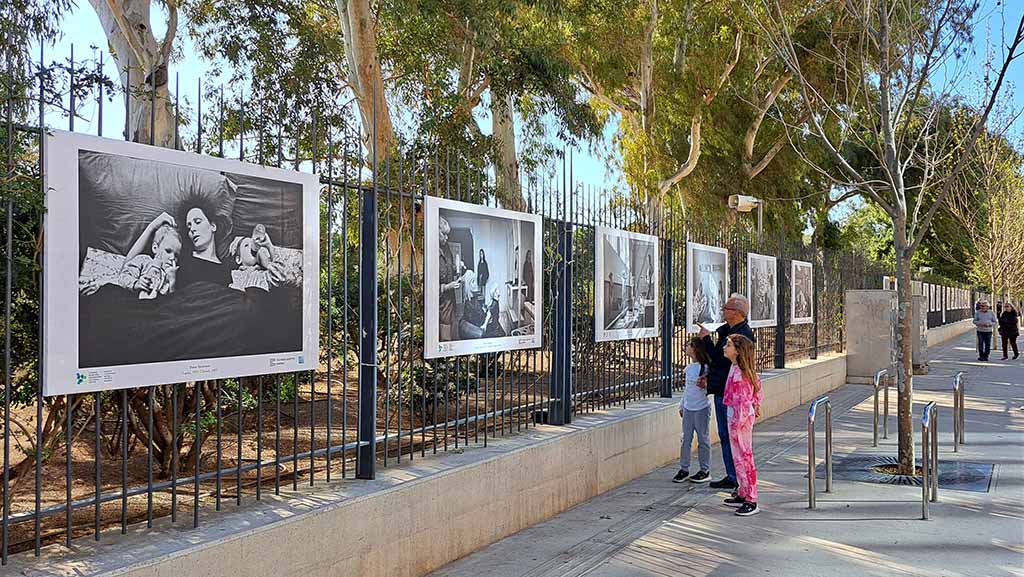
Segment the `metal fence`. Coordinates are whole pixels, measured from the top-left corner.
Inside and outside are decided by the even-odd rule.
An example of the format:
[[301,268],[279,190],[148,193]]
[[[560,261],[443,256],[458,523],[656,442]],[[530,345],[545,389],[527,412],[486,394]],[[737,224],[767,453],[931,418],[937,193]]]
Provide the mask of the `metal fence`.
[[[857,254],[821,251],[798,240],[801,231],[768,230],[762,239],[744,224],[694,223],[671,210],[652,211],[634,197],[592,190],[575,183],[570,151],[554,176],[527,178],[512,208],[543,216],[543,300],[537,314],[544,330],[542,348],[426,361],[423,357],[423,200],[427,195],[497,206],[501,197],[482,158],[465,158],[436,148],[406,150],[366,169],[359,128],[350,109],[339,105],[284,112],[268,125],[265,106],[197,88],[191,122],[179,116],[178,96],[172,101],[178,119],[174,141],[199,153],[316,172],[322,184],[320,219],[321,359],[313,371],[44,398],[38,384],[41,353],[42,216],[44,149],[39,145],[54,110],[76,110],[76,99],[95,98],[100,112],[96,132],[103,136],[104,83],[70,91],[65,100],[51,98],[47,87],[57,73],[69,74],[68,86],[75,86],[76,69],[46,67],[42,56],[21,85],[8,59],[0,141],[3,145],[4,283],[4,387],[2,556],[29,550],[90,535],[98,541],[103,531],[164,517],[198,526],[202,518],[229,506],[321,483],[375,476],[375,468],[480,443],[543,423],[566,424],[577,414],[606,409],[651,396],[670,396],[680,385],[686,358],[686,242],[693,241],[724,247],[730,252],[730,291],[745,292],[748,251],[778,257],[778,326],[756,329],[758,364],[763,370],[844,347],[843,293],[849,289],[880,288],[884,272]],[[661,338],[599,343],[594,340],[594,232],[597,224],[658,235],[662,242]],[[789,319],[790,260],[814,263],[814,323],[795,325]],[[147,95],[123,93],[124,104]],[[75,114],[68,114],[66,128],[75,131]]]

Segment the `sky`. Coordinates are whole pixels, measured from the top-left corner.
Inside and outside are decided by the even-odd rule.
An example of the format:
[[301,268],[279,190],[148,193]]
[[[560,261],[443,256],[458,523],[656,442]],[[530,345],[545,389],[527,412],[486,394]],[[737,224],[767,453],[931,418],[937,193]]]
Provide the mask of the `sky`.
[[[964,96],[973,102],[980,102],[979,84],[984,76],[987,56],[991,50],[997,57],[1005,52],[1003,39],[1011,37],[1024,9],[1024,0],[982,0],[977,17],[972,50],[961,59],[948,61],[933,80],[951,87],[953,92]],[[612,123],[607,126],[600,141],[578,147],[573,152],[573,176],[576,181],[590,187],[608,189],[622,185],[621,173],[614,167],[607,166],[603,157],[621,158],[612,141],[617,127]],[[65,17],[63,28],[64,35],[55,45],[46,47],[47,60],[67,58],[73,46],[77,59],[93,52],[93,46],[105,51],[106,38],[98,19],[89,3],[80,0],[78,7]],[[197,79],[209,75],[212,65],[195,56],[190,39],[183,33],[184,23],[180,21],[178,38],[183,58],[172,66],[172,73],[180,78],[183,95],[194,102]],[[1007,89],[1012,93],[1013,110],[1024,111],[1024,58],[1010,66]],[[123,109],[118,106],[104,106],[104,135],[116,137],[120,134],[124,119]],[[80,110],[85,119],[76,120],[76,131],[94,133],[98,131],[96,104],[90,102]],[[153,31],[159,39],[166,29],[158,10],[154,5]],[[1017,119],[1009,132],[1019,138],[1024,137],[1024,121]],[[117,70],[109,55],[105,55],[105,71],[109,77],[116,78]],[[52,115],[46,119],[51,127],[66,128],[66,121]],[[489,122],[485,119],[480,128],[486,133],[490,132]],[[849,206],[838,209],[838,217],[849,211]],[[170,87],[174,91],[174,79]]]

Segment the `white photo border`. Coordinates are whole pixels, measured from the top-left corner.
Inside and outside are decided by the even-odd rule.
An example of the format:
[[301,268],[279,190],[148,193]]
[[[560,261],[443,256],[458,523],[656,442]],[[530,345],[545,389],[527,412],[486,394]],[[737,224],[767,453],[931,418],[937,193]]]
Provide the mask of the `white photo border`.
[[772,288],[774,296],[774,306],[771,319],[761,320],[754,320],[748,316],[748,323],[751,328],[758,328],[773,327],[777,326],[778,320],[778,276],[779,272],[777,258],[773,256],[754,253],[747,253],[747,270],[746,297],[751,304],[753,300],[752,274],[753,266],[755,260],[770,261],[775,273],[776,282]]
[[[693,250],[717,253],[725,256],[725,265],[724,278],[725,286],[729,286],[730,279],[729,264],[729,250],[725,248],[688,241],[686,249],[686,319],[687,331],[695,333],[699,331],[700,327],[695,324],[693,317],[693,308],[691,300],[693,293],[693,283],[695,276],[692,266],[694,261],[693,256]],[[713,331],[724,324],[724,322],[716,324],[704,325],[709,331]],[[727,290],[726,299],[730,296]]]
[[[194,381],[314,370],[319,362],[319,179],[317,175],[258,165],[176,150],[64,131],[48,131],[44,144],[44,186],[45,190],[43,324],[44,329],[42,382],[44,396],[82,393]],[[191,168],[245,175],[303,185],[303,238],[302,349],[290,352],[85,368],[79,366],[79,162],[79,154],[82,150],[171,164]]]
[[[542,324],[541,308],[544,300],[542,276],[543,268],[542,217],[538,215],[484,206],[426,195],[424,202],[424,358],[429,359],[442,358],[484,353],[541,348],[542,344]],[[438,311],[439,294],[438,275],[439,212],[441,208],[472,214],[532,223],[534,234],[534,279],[535,313],[534,332],[528,335],[470,339],[440,343]]]
[[[595,227],[595,260],[594,287],[595,303],[594,308],[595,342],[602,342],[648,338],[661,336],[661,301],[662,295],[661,284],[661,242],[659,237],[652,235],[627,231],[599,225]],[[655,248],[654,253],[654,284],[656,288],[655,293],[655,326],[651,328],[622,329],[608,330],[603,328],[604,308],[604,295],[602,280],[604,276],[604,245],[603,241],[605,237],[616,237],[653,243]]]

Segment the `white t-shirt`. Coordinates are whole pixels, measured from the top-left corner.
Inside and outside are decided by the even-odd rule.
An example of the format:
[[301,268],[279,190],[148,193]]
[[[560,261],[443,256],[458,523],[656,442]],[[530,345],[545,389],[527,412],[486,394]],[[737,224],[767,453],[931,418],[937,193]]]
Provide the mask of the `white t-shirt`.
[[684,372],[685,378],[685,386],[683,396],[680,402],[680,408],[690,411],[698,411],[709,407],[709,402],[706,389],[698,387],[697,382],[701,372],[701,365],[698,363],[692,363],[686,367]]

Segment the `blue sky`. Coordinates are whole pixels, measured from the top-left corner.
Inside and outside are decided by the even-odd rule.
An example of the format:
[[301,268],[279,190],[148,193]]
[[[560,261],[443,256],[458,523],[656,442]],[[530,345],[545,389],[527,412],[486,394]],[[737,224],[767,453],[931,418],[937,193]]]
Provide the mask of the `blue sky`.
[[[934,81],[951,83],[954,91],[976,102],[980,101],[979,82],[983,78],[986,55],[991,48],[997,57],[1003,53],[1004,39],[1012,35],[1024,9],[1024,0],[983,0],[978,16],[972,52],[959,61],[950,61]],[[64,37],[54,46],[47,47],[47,60],[67,57],[73,43],[77,59],[91,52],[91,46],[106,48],[106,39],[97,17],[88,3],[83,1],[64,21]],[[612,124],[606,127],[602,141],[577,149],[574,153],[574,176],[577,181],[596,188],[609,188],[621,184],[621,176],[617,170],[606,166],[603,157],[609,155],[618,156],[612,141],[616,126]],[[180,74],[183,94],[194,100],[196,79],[207,75],[211,69],[211,64],[196,57],[190,40],[183,32],[184,24],[179,24],[178,38],[183,58],[172,67],[172,74]],[[1011,91],[1014,111],[1024,110],[1024,61],[1017,61],[1011,67],[1007,89]],[[104,135],[116,137],[120,133],[124,120],[123,110],[118,106],[104,106]],[[97,133],[97,113],[95,103],[90,103],[80,110],[86,119],[76,121],[76,131]],[[158,38],[163,32],[164,26],[155,8],[153,25]],[[1010,132],[1019,137],[1024,135],[1024,121],[1017,120]],[[116,77],[116,69],[111,59],[106,55],[106,73],[111,77]],[[50,126],[66,128],[66,121],[56,118],[48,118]],[[489,132],[489,121],[482,122],[483,131]]]

